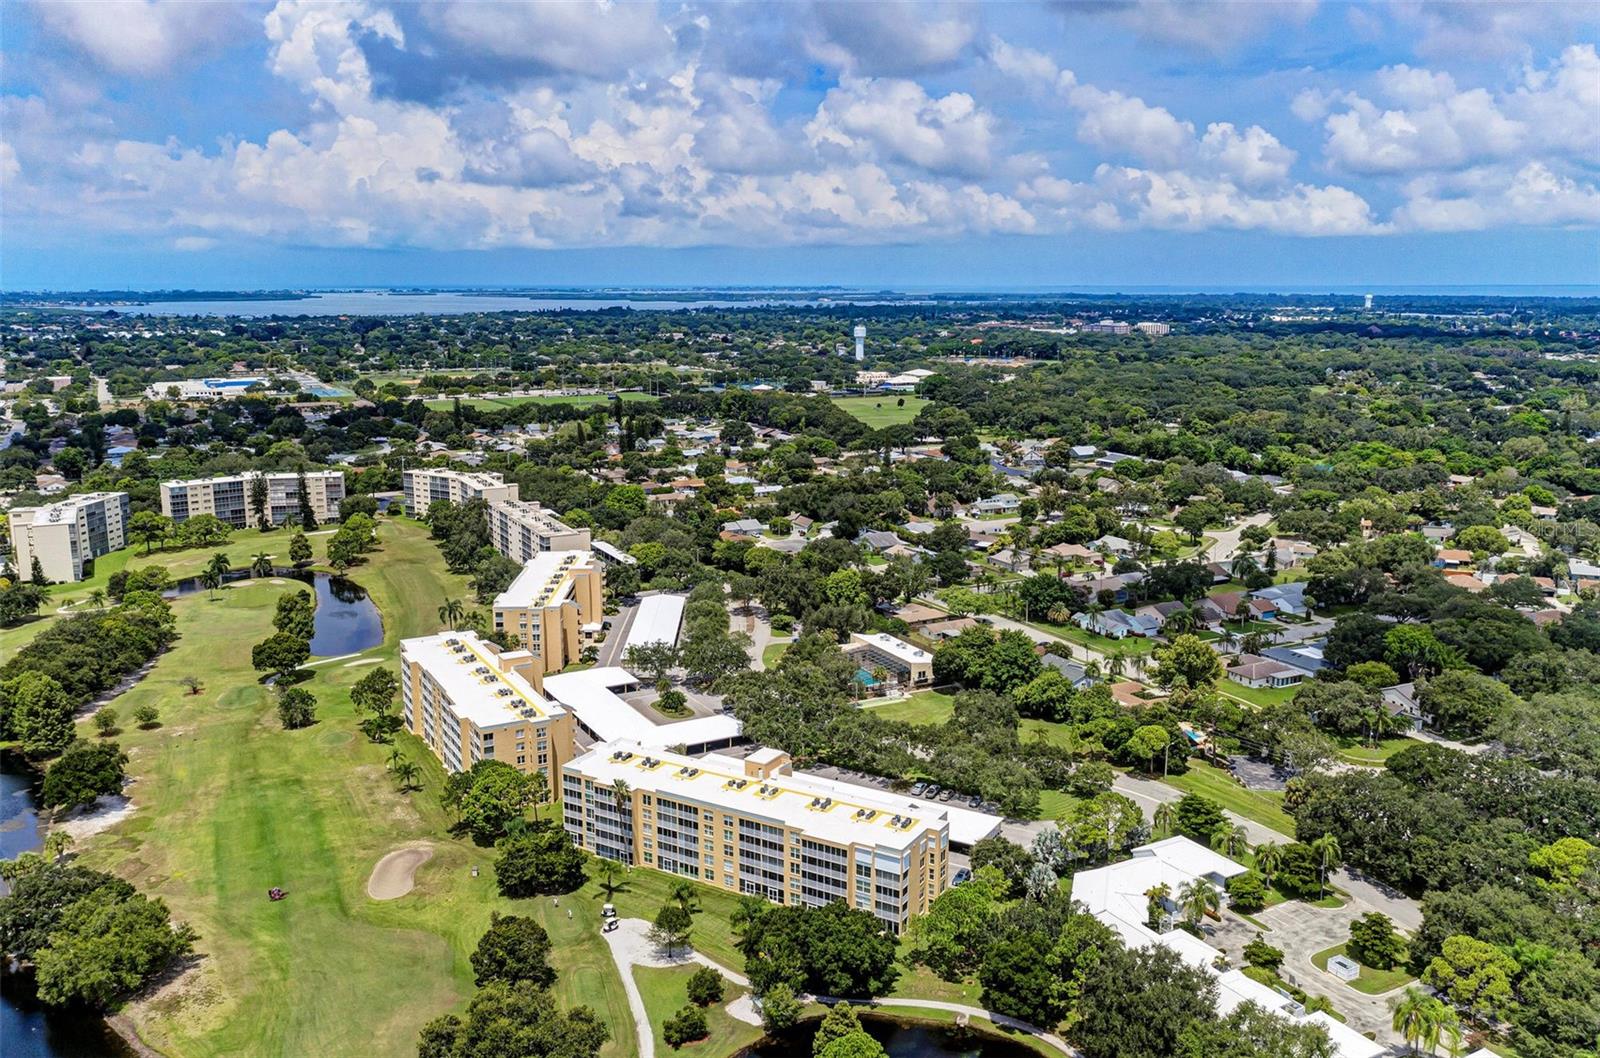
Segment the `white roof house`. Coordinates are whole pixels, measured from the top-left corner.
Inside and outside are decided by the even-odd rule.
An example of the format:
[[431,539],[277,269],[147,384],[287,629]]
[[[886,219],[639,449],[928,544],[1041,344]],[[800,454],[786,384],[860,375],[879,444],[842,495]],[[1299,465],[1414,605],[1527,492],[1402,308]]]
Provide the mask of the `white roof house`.
[[1297,1023],[1317,1023],[1325,1028],[1339,1058],[1379,1058],[1389,1050],[1322,1013],[1306,1014],[1297,1002],[1249,978],[1240,970],[1218,972],[1212,964],[1219,952],[1197,936],[1178,928],[1161,933],[1147,926],[1148,890],[1163,884],[1170,888],[1174,900],[1183,885],[1202,879],[1220,888],[1230,879],[1249,869],[1187,838],[1178,836],[1135,848],[1131,859],[1072,876],[1070,896],[1117,933],[1130,948],[1161,944],[1173,950],[1186,963],[1215,975],[1219,986],[1218,1011],[1224,1015],[1248,1001]]

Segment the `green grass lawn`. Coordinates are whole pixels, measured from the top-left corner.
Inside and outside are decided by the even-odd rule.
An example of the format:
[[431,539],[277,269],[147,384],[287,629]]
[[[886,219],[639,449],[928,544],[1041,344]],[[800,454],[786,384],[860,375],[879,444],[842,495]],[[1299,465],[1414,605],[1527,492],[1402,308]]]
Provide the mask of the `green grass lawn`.
[[1292,837],[1294,833],[1294,820],[1282,808],[1282,793],[1246,790],[1225,772],[1198,760],[1191,760],[1186,774],[1168,776],[1163,781],[1187,793],[1201,794],[1239,815]]
[[[121,733],[137,811],[127,821],[79,845],[84,863],[112,871],[165,902],[200,933],[197,967],[170,988],[128,1010],[146,1041],[170,1056],[349,1054],[410,1057],[422,1023],[462,1006],[474,990],[468,956],[495,910],[536,916],[552,935],[560,1001],[590,1004],[613,1030],[606,1058],[628,1058],[637,1050],[621,981],[598,934],[598,902],[576,901],[572,919],[547,900],[507,901],[496,896],[491,851],[448,837],[449,819],[438,803],[443,768],[417,740],[402,734],[399,745],[421,766],[424,790],[402,797],[385,774],[386,747],[369,744],[357,733],[348,689],[370,666],[324,665],[303,685],[318,698],[318,723],[302,731],[281,731],[269,691],[249,666],[250,646],[268,634],[275,601],[285,587],[250,580],[230,587],[213,600],[196,593],[173,603],[181,637],[145,680],[115,703],[124,718],[145,702],[161,708],[162,727]],[[448,574],[419,525],[385,521],[379,525],[383,550],[350,572],[385,614],[385,640],[368,655],[392,661],[399,638],[437,629],[434,598],[466,596],[464,579]],[[364,889],[375,861],[397,846],[419,840],[431,842],[436,855],[418,871],[416,890],[395,901],[371,902]],[[178,682],[191,673],[206,681],[201,695],[186,695]],[[267,888],[284,887],[288,899],[270,903]]]
[[1375,748],[1362,739],[1340,739],[1339,757],[1353,763],[1376,766],[1380,766],[1395,754],[1418,743],[1405,735],[1379,740]]
[[1234,698],[1252,706],[1263,707],[1280,704],[1292,700],[1299,688],[1251,688],[1230,679],[1225,679],[1218,684],[1219,691],[1226,696]]
[[833,398],[833,403],[869,427],[875,429],[911,422],[920,410],[929,403],[927,399],[908,394],[885,394],[876,396],[848,397]]
[[953,713],[954,695],[932,690],[917,691],[907,698],[880,705],[866,705],[885,719],[928,725],[943,724]]
[[1149,655],[1156,645],[1152,640],[1132,636],[1119,640],[1088,632],[1072,624],[1060,624],[1037,619],[1026,623],[1041,630],[1049,632],[1080,646],[1087,646],[1101,653],[1108,654],[1119,651],[1125,655]]
[[[1367,995],[1379,995],[1401,987],[1416,980],[1403,969],[1379,970],[1359,964],[1361,969],[1355,981],[1344,982],[1350,987]],[[1312,955],[1312,962],[1320,970],[1327,971],[1328,962],[1333,956],[1346,954],[1346,944],[1340,944]]]
[[1040,792],[1040,806],[1037,818],[1048,820],[1059,820],[1079,799],[1063,791],[1045,790]]
[[[475,397],[464,395],[460,397],[463,407],[498,410],[532,404],[568,404],[582,406],[608,404],[612,398],[612,394],[583,394],[570,396],[552,395],[501,397]],[[451,410],[455,397],[430,398],[426,403],[430,410]],[[656,398],[645,393],[625,392],[619,395],[624,402],[639,402],[652,401]]]
[[762,655],[763,664],[765,669],[774,669],[790,645],[790,641],[769,643],[763,650]]
[[[697,964],[671,967],[634,967],[633,973],[643,999],[655,1037],[658,1055],[674,1053],[662,1036],[662,1024],[688,1003],[686,992],[687,982],[698,968]],[[705,1058],[726,1058],[751,1045],[765,1035],[761,1028],[733,1018],[726,1012],[725,1005],[748,990],[725,980],[724,999],[705,1008],[709,1033],[705,1039],[684,1045],[678,1053]]]

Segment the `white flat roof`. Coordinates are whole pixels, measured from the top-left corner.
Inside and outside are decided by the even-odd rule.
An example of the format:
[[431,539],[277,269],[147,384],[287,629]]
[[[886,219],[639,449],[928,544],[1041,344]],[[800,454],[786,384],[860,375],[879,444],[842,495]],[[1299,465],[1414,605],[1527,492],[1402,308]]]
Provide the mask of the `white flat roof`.
[[[161,483],[161,487],[184,487],[238,480],[251,480],[258,476],[269,480],[281,478],[298,479],[301,473],[294,471],[265,471],[249,470],[236,474],[188,479],[167,480]],[[305,479],[338,477],[343,479],[343,470],[312,470],[304,472]]]
[[[472,632],[447,632],[401,641],[402,657],[422,665],[449,698],[455,715],[483,728],[562,715],[564,709],[541,695],[519,674],[500,670],[495,654]],[[504,696],[498,692],[508,687],[513,693]]]
[[1215,975],[1218,983],[1218,1014],[1225,1015],[1248,1001],[1297,1023],[1313,1022],[1323,1026],[1335,1048],[1336,1058],[1378,1058],[1388,1050],[1322,1013],[1296,1015],[1289,1011],[1292,1001],[1234,969],[1218,974],[1212,964],[1218,951],[1199,938],[1181,929],[1158,933],[1146,926],[1148,890],[1159,884],[1169,885],[1174,898],[1183,884],[1210,875],[1226,878],[1245,872],[1245,867],[1187,838],[1179,836],[1136,848],[1131,859],[1074,875],[1070,883],[1070,896],[1121,936],[1130,948],[1159,943],[1175,951],[1186,963]]
[[852,640],[878,649],[910,665],[932,664],[932,653],[886,633],[858,633],[852,633]]
[[[765,781],[746,776],[742,759],[713,754],[697,758],[663,752],[623,741],[598,744],[588,753],[568,763],[563,770],[577,772],[607,786],[622,778],[632,787],[717,808],[735,809],[743,815],[801,831],[838,845],[860,844],[891,850],[897,855],[915,845],[928,829],[947,830],[945,812],[923,813],[908,810],[902,799],[805,773],[776,776]],[[612,759],[617,753],[632,753],[626,760]],[[645,767],[646,760],[659,761],[654,767]]]
[[629,740],[645,747],[660,748],[676,745],[701,745],[734,740],[741,736],[742,726],[733,716],[720,714],[675,721],[654,722],[619,696],[615,689],[642,684],[639,678],[620,667],[604,667],[545,676],[545,692],[569,711],[601,741]]
[[644,596],[638,607],[623,649],[657,643],[676,644],[681,626],[686,600],[686,596],[666,594]]
[[562,589],[569,584],[568,571],[592,566],[593,560],[588,550],[543,551],[529,561],[507,589],[494,599],[494,608],[539,608],[559,604],[567,594]]

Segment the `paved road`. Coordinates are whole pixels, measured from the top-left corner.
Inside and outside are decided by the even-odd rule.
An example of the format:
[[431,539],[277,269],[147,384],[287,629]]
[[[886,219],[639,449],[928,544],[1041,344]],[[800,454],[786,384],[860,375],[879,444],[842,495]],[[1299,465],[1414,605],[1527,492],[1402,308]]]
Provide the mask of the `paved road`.
[[1231,528],[1205,534],[1212,542],[1204,553],[1205,560],[1226,563],[1231,561],[1238,549],[1240,536],[1247,527],[1264,525],[1271,521],[1272,517],[1270,513],[1263,512],[1249,516]]
[[[691,949],[672,955],[664,954],[649,938],[651,924],[643,919],[619,919],[619,929],[603,934],[620,974],[634,1022],[640,1058],[655,1058],[655,1037],[643,999],[631,969],[636,966],[666,967],[698,963],[712,968],[742,987],[749,988],[749,980]],[[729,1016],[758,1026],[762,1022],[748,998],[727,1004]]]
[[1361,902],[1352,900],[1340,909],[1322,909],[1298,902],[1288,902],[1256,913],[1255,917],[1271,928],[1269,943],[1285,952],[1282,974],[1292,983],[1312,994],[1328,997],[1350,1026],[1360,1032],[1372,1032],[1379,1043],[1401,1043],[1393,1033],[1390,1000],[1405,987],[1380,995],[1368,995],[1358,991],[1328,972],[1318,969],[1311,960],[1313,955],[1349,940],[1349,925],[1369,909]]
[[627,606],[619,606],[618,613],[611,618],[612,626],[608,631],[606,640],[598,646],[596,667],[623,666],[624,645],[638,609],[637,605]]

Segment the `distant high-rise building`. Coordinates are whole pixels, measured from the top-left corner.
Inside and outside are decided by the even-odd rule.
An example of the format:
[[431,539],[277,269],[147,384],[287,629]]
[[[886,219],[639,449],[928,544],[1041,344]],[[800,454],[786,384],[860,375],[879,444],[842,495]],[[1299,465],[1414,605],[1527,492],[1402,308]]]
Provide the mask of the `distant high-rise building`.
[[1364,309],[1370,311],[1373,307],[1373,294],[1369,293],[1364,295]]
[[856,362],[864,362],[864,345],[866,334],[866,329],[864,325],[859,324],[854,327],[855,355]]

